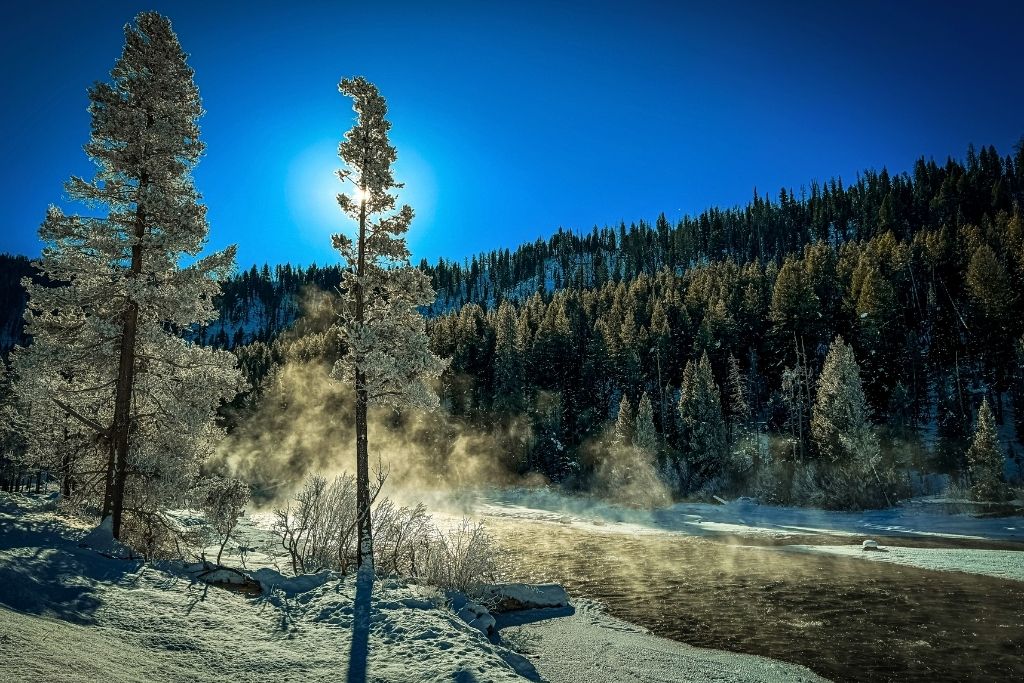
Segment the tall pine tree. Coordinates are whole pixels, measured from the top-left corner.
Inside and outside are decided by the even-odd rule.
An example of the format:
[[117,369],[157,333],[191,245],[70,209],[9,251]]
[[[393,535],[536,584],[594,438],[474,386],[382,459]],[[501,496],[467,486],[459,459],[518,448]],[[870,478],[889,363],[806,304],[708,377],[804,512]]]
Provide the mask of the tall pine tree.
[[355,394],[355,421],[358,539],[357,563],[367,576],[373,577],[372,529],[368,453],[368,407],[373,404],[434,409],[439,401],[430,384],[448,365],[430,350],[424,320],[418,308],[430,306],[436,297],[427,274],[410,265],[405,235],[413,218],[413,209],[407,204],[396,210],[397,197],[391,191],[402,186],[395,181],[391,167],[398,155],[389,141],[386,103],[376,87],[361,76],[340,81],[339,92],[353,99],[357,122],[339,145],[339,156],[346,165],[337,176],[354,188],[351,194],[340,193],[337,197],[341,210],[356,223],[355,238],[343,233],[333,235],[333,243],[346,263],[339,327],[348,352],[335,366],[331,375],[340,381],[353,382]]
[[633,445],[648,455],[656,455],[658,451],[658,437],[654,423],[654,416],[652,404],[648,395],[645,391],[639,403],[635,419],[632,440]]
[[105,207],[104,215],[68,215],[51,206],[39,233],[46,246],[38,267],[49,283],[45,285],[25,280],[30,299],[26,320],[33,345],[17,352],[18,393],[32,411],[31,430],[46,430],[60,415],[69,415],[95,437],[94,457],[104,458],[101,515],[111,517],[114,537],[120,538],[128,509],[136,525],[152,526],[161,506],[180,500],[198,476],[199,465],[211,452],[220,431],[213,421],[219,404],[234,397],[243,384],[233,355],[192,344],[182,337],[189,329],[209,323],[216,316],[213,305],[221,280],[233,269],[234,246],[181,267],[182,260],[197,257],[205,246],[209,224],[190,173],[204,151],[197,122],[203,111],[190,66],[169,21],[155,12],[143,12],[125,30],[125,47],[107,82],[90,87],[91,136],[84,149],[98,169],[91,180],[73,176],[64,187],[68,196],[91,207]]
[[726,432],[721,403],[720,390],[714,379],[708,355],[704,353],[697,364],[689,360],[684,371],[683,383],[678,408],[683,436],[683,454],[689,464],[691,484],[699,485],[721,473],[727,455]]

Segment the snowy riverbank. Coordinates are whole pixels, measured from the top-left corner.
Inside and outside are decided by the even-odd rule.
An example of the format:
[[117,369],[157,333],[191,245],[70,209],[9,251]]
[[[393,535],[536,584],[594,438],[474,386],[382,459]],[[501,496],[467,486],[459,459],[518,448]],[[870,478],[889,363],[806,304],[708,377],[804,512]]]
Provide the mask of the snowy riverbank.
[[[192,582],[171,568],[104,557],[77,544],[84,531],[53,513],[0,498],[0,681],[222,681],[342,680],[352,657],[352,632],[355,581],[335,579],[306,592],[290,595],[281,592],[254,598]],[[366,667],[371,681],[522,681],[513,665],[533,669],[513,652],[493,644],[451,612],[438,606],[436,592],[395,581],[378,582],[373,593]]]
[[[350,577],[309,583],[308,590],[275,591],[255,598],[193,582],[177,565],[110,559],[78,544],[88,529],[33,497],[0,499],[0,680],[122,681],[339,680],[355,657],[364,656],[369,681],[587,681],[674,680],[713,677],[717,680],[820,680],[801,667],[752,656],[695,648],[666,640],[606,615],[585,600],[578,607],[510,613],[499,617],[507,645],[523,648],[528,658],[492,642],[445,607],[436,591],[394,580],[379,581],[372,594],[369,645],[362,654],[352,639],[357,587]],[[248,524],[249,542],[254,541],[259,528]]]
[[826,681],[804,667],[757,656],[699,648],[655,636],[641,628],[610,616],[588,601],[578,601],[574,607],[561,610],[531,610],[498,616],[499,632],[516,650],[530,659],[541,676],[552,683],[620,683],[628,681],[642,681],[646,683],[674,683],[680,681],[748,682],[754,683]]
[[[658,510],[632,509],[589,498],[566,496],[546,488],[483,491],[473,502],[459,501],[485,520],[519,520],[578,529],[582,531],[632,535],[678,535],[725,539],[737,544],[758,543],[784,551],[815,552],[904,565],[939,571],[959,571],[1024,582],[1024,518],[1019,516],[999,517],[976,517],[966,514],[947,514],[932,505],[918,503],[890,509],[849,512],[761,505],[746,498],[724,504],[682,503]],[[902,544],[924,541],[961,546],[1009,545],[1011,549],[976,547],[906,547]],[[863,552],[860,547],[862,539],[887,538],[883,552]]]

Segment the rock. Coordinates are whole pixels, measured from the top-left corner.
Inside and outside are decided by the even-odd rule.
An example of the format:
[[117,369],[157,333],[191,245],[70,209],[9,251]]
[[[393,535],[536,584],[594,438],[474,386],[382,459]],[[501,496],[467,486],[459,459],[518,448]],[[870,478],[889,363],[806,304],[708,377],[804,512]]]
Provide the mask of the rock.
[[492,610],[500,612],[528,609],[566,607],[568,603],[568,597],[564,588],[558,584],[533,584],[510,583],[485,586],[481,591],[480,596],[483,601],[490,605]]
[[257,580],[245,573],[233,568],[216,565],[206,561],[185,566],[184,571],[197,581],[238,592],[254,595],[259,595],[262,591],[261,585]]
[[472,627],[478,629],[489,638],[495,635],[496,621],[486,607],[468,598],[465,594],[457,592],[451,592],[448,596],[452,610],[456,612],[457,616]]
[[862,541],[862,551],[877,551],[881,549],[877,541],[871,539]]

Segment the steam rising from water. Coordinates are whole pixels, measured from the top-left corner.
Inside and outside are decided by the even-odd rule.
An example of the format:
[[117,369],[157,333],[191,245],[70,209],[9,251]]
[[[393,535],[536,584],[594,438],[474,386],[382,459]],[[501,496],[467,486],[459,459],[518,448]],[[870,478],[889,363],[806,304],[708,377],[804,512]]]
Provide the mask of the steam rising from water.
[[[221,462],[253,487],[255,500],[265,503],[287,496],[306,475],[315,472],[326,474],[355,471],[355,449],[352,387],[331,379],[325,363],[292,361],[277,369],[258,409],[222,443],[218,454]],[[516,421],[493,436],[468,427],[442,410],[430,414],[409,410],[399,415],[388,409],[371,410],[369,437],[371,463],[379,461],[389,471],[388,496],[411,499],[418,498],[418,491],[506,485],[523,482],[522,478],[512,473],[506,444],[522,426]]]

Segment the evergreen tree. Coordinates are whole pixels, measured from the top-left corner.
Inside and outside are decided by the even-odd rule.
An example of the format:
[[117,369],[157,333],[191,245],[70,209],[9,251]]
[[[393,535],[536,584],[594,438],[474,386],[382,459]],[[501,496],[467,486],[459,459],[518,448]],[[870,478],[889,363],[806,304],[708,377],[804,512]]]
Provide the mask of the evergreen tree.
[[525,373],[523,363],[523,353],[517,342],[517,318],[515,310],[506,300],[500,304],[496,315],[495,323],[494,388],[494,408],[505,413],[516,413],[523,408]]
[[616,445],[627,446],[631,444],[633,440],[634,424],[634,418],[631,405],[627,396],[623,395],[620,401],[614,431]]
[[344,233],[333,235],[333,243],[346,263],[339,328],[348,352],[334,367],[332,374],[338,380],[354,382],[355,398],[356,466],[358,535],[357,561],[365,576],[373,577],[373,557],[368,455],[367,408],[372,404],[433,409],[439,401],[430,384],[448,365],[430,350],[423,317],[417,309],[431,305],[436,297],[427,275],[409,264],[409,253],[404,236],[413,218],[413,209],[406,204],[396,211],[396,197],[390,192],[397,187],[391,167],[398,155],[388,139],[387,107],[377,88],[362,77],[341,80],[338,91],[353,99],[357,122],[339,145],[339,155],[345,165],[337,177],[354,185],[353,194],[338,194],[339,208],[357,224],[355,239]]
[[750,417],[751,410],[748,399],[747,381],[740,368],[737,358],[731,352],[728,359],[728,371],[727,384],[729,392],[729,407],[728,412],[732,423],[741,424]]
[[104,473],[98,486],[83,487],[83,491],[103,490],[101,516],[111,516],[114,538],[121,538],[126,515],[141,535],[165,532],[156,516],[163,506],[180,501],[197,479],[200,464],[210,455],[221,432],[214,422],[214,411],[243,387],[234,356],[185,341],[181,334],[216,317],[212,302],[219,292],[218,281],[233,268],[234,246],[181,268],[182,259],[197,257],[207,242],[208,223],[190,174],[203,152],[197,121],[203,112],[191,69],[169,21],[155,12],[142,12],[125,29],[125,49],[111,72],[112,81],[90,87],[91,138],[84,148],[98,168],[92,181],[73,176],[66,185],[67,195],[92,207],[106,207],[105,216],[68,215],[51,206],[39,234],[47,246],[38,265],[49,284],[26,282],[29,295],[27,329],[34,343],[16,355],[19,396],[33,410],[29,427],[37,441],[60,437],[42,434],[68,414],[99,440],[93,454],[107,461],[94,468]]
[[967,460],[971,482],[971,496],[977,501],[1001,501],[1007,498],[1008,490],[1003,481],[1004,471],[1004,457],[999,444],[995,420],[988,402],[986,398],[979,409],[974,439],[967,452]]
[[859,368],[855,360],[852,347],[844,343],[842,337],[836,337],[829,349],[820,376],[811,421],[811,432],[820,457],[829,462],[848,462],[854,459],[858,435],[872,430],[868,417],[869,412],[861,382]]
[[704,353],[698,363],[688,362],[685,370],[678,408],[683,434],[683,453],[690,467],[691,481],[701,482],[715,477],[722,469],[726,456],[726,433],[721,404],[720,390],[714,379],[708,355]]
[[653,407],[648,395],[645,391],[638,405],[632,438],[632,444],[646,454],[653,455],[658,453],[658,437],[654,423]]
[[895,486],[891,470],[882,470],[878,440],[868,417],[868,408],[852,348],[844,343],[841,337],[837,337],[831,345],[821,373],[811,423],[811,432],[822,461],[816,471],[821,500],[810,502],[834,508],[850,509],[891,505],[892,499],[889,493]]

